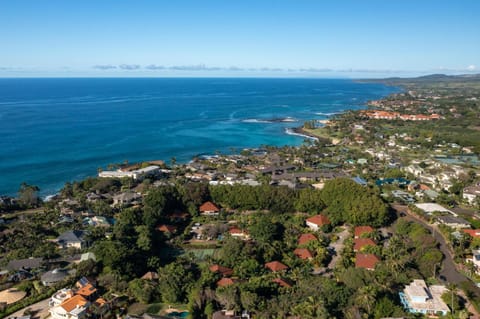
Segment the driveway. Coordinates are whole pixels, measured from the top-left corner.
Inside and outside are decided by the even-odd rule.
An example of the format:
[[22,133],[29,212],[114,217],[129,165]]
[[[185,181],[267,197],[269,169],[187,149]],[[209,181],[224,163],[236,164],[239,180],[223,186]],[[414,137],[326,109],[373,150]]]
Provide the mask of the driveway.
[[344,243],[345,239],[349,236],[350,232],[350,229],[346,226],[342,226],[342,228],[343,228],[341,232],[337,234],[338,238],[336,242],[331,242],[329,246],[329,249],[335,251],[335,254],[330,262],[327,267],[329,269],[334,269],[337,263],[341,256],[341,254],[344,248]]

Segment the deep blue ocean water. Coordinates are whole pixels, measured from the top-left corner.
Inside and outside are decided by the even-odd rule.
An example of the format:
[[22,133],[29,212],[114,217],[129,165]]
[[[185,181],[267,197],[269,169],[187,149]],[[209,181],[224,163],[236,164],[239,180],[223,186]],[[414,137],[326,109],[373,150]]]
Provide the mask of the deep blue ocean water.
[[[361,84],[349,80],[313,79],[237,79],[226,78],[180,79],[128,78],[118,79],[78,78],[58,79],[0,79],[0,194],[15,195],[21,182],[40,186],[42,195],[56,193],[66,182],[96,175],[97,169],[115,163],[160,159],[168,161],[174,156],[179,162],[186,162],[198,154],[228,153],[234,150],[263,145],[300,145],[304,138],[285,134],[285,129],[302,125],[305,120],[326,118],[330,114],[350,109],[363,108],[366,101],[388,95],[398,89],[378,84]],[[283,118],[292,117],[296,122],[269,122],[264,120]]]

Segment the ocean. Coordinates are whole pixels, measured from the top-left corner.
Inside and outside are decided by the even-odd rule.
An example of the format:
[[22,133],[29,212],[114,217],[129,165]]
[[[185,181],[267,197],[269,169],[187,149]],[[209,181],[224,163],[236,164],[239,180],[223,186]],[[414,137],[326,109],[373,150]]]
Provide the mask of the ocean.
[[73,181],[96,175],[99,167],[106,168],[107,164],[162,159],[169,162],[174,156],[178,162],[187,162],[195,155],[237,152],[244,148],[257,147],[263,145],[300,145],[305,138],[287,134],[286,129],[303,125],[304,120],[325,119],[332,115],[346,110],[363,108],[368,100],[377,99],[397,91],[397,88],[371,83],[358,83],[350,80],[330,79],[274,79],[194,78],[45,78],[15,79],[0,79],[0,195],[16,195],[19,185],[23,182],[39,186],[43,196],[57,192],[68,181]]

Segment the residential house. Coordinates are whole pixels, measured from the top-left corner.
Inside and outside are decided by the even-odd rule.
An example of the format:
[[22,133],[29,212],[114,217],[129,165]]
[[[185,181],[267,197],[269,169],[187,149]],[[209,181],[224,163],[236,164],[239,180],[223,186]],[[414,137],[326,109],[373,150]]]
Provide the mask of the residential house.
[[223,287],[233,285],[236,281],[237,280],[230,278],[224,277],[219,280],[218,279],[217,283],[216,283],[218,287]]
[[438,204],[434,203],[419,203],[414,205],[425,213],[430,214],[431,214],[435,212],[446,213],[448,213],[454,216],[458,216],[455,213],[449,210]]
[[375,247],[376,245],[376,244],[372,239],[368,238],[355,238],[354,241],[354,252],[358,252],[369,246]]
[[279,285],[279,286],[287,288],[291,288],[293,285],[293,284],[290,280],[282,278],[275,278],[271,280]]
[[463,198],[471,205],[475,204],[476,199],[479,198],[480,198],[480,185],[473,185],[475,186],[471,186],[464,188],[463,193]]
[[443,215],[445,216],[438,216],[437,219],[439,222],[447,226],[457,229],[466,228],[470,228],[470,226],[471,226],[469,222],[461,218],[453,216],[447,215]]
[[374,229],[370,226],[356,226],[354,230],[354,238],[359,238],[374,232]]
[[177,227],[172,225],[160,224],[162,225],[159,225],[155,228],[156,230],[168,235],[169,235],[173,234],[177,232]]
[[323,215],[316,215],[311,217],[306,220],[306,225],[311,229],[315,231],[317,231],[322,227],[326,225],[330,225],[331,222],[330,221],[327,216]]
[[299,258],[304,260],[308,260],[313,259],[313,255],[309,249],[303,248],[296,248],[293,253]]
[[476,271],[477,274],[480,274],[480,250],[473,250],[472,253],[472,257],[473,258],[466,260],[471,262],[474,264]]
[[54,269],[45,273],[41,276],[41,281],[44,286],[52,286],[59,282],[63,281],[70,274],[64,269]]
[[273,272],[278,272],[285,271],[289,269],[286,265],[278,261],[271,261],[273,262],[266,263],[265,266],[268,269]]
[[84,231],[80,230],[71,230],[65,232],[58,237],[57,237],[56,241],[62,249],[63,248],[68,248],[72,247],[74,248],[81,249],[87,246],[87,243],[84,238],[85,238],[86,234]]
[[220,208],[216,205],[213,203],[209,201],[206,202],[200,206],[199,210],[201,215],[211,216],[215,216],[219,214],[220,210]]
[[439,315],[437,314],[445,315],[450,312],[449,308],[442,299],[441,296],[448,291],[444,285],[433,285],[429,287],[426,284],[424,280],[415,280],[405,287],[404,291],[399,293],[401,302],[409,313],[418,313],[430,315]]
[[480,237],[480,229],[462,229],[463,232],[470,235],[471,237],[476,238]]
[[217,264],[215,264],[211,266],[209,268],[211,272],[218,273],[225,277],[231,276],[233,273],[233,269],[231,269],[227,267],[221,266]]
[[31,258],[11,260],[6,266],[7,270],[12,271],[26,270],[30,270],[42,267],[44,263],[44,262],[43,258],[35,258],[31,257]]
[[86,317],[88,308],[90,306],[90,302],[80,295],[76,295],[72,297],[65,300],[60,304],[49,309],[49,311],[52,319],[82,319]]
[[141,194],[133,192],[124,192],[113,196],[113,205],[116,206],[134,205],[140,203],[142,198]]
[[231,227],[228,232],[233,237],[239,238],[245,240],[251,239],[250,238],[250,236],[247,231],[241,229],[237,227]]
[[298,241],[298,245],[303,245],[307,244],[312,241],[318,241],[317,237],[313,234],[309,233],[307,234],[301,234],[299,237]]
[[376,265],[380,260],[377,256],[373,254],[369,254],[357,253],[355,257],[355,268],[364,268],[368,270],[374,270]]

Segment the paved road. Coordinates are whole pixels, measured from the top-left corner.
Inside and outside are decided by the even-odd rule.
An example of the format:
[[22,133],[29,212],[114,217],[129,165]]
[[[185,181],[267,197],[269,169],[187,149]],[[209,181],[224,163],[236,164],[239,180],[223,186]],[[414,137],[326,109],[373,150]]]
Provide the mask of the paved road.
[[442,267],[438,275],[445,277],[448,282],[457,284],[464,281],[468,281],[469,279],[457,271],[455,264],[453,260],[453,257],[448,245],[436,226],[430,224],[420,219],[416,216],[408,213],[407,205],[391,205],[397,212],[406,214],[406,218],[414,221],[421,224],[426,228],[432,232],[435,239],[439,244],[439,248],[445,257],[442,263]]
[[[438,276],[443,276],[447,282],[458,284],[464,281],[468,281],[469,279],[457,271],[456,266],[454,262],[453,257],[448,245],[443,237],[435,225],[432,225],[420,219],[416,216],[408,212],[407,206],[403,205],[391,205],[397,212],[400,215],[399,213],[403,213],[407,216],[403,217],[421,224],[432,232],[434,237],[439,244],[439,247],[445,257],[442,264],[442,268]],[[469,312],[473,314],[469,319],[479,319],[480,315],[476,311],[472,305],[468,301],[467,305]],[[465,300],[467,298],[460,289],[459,291]],[[480,294],[480,288],[476,288],[478,294]]]
[[21,317],[26,309],[30,309],[33,313],[32,319],[33,318],[43,319],[50,315],[48,311],[49,309],[48,305],[50,298],[43,300],[34,304],[24,308],[16,312],[9,316],[7,317],[10,318]]
[[334,269],[339,259],[344,248],[344,242],[347,237],[348,237],[350,230],[347,226],[343,226],[344,229],[338,234],[338,240],[332,243],[330,243],[329,248],[333,249],[336,253],[332,258],[332,259],[327,267],[329,269]]

